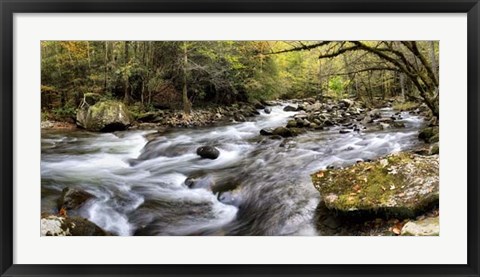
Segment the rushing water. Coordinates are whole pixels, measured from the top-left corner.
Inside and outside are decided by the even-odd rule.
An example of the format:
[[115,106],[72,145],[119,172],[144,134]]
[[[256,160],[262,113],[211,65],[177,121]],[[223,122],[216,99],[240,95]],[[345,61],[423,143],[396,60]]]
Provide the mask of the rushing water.
[[[290,139],[275,140],[259,135],[259,130],[268,127],[284,126],[293,112],[284,112],[281,106],[273,107],[271,114],[262,113],[248,122],[216,127],[192,129],[175,129],[167,133],[158,135],[148,143],[146,137],[154,131],[129,131],[113,133],[92,133],[81,131],[60,132],[46,131],[42,132],[42,211],[55,212],[56,200],[65,186],[80,188],[97,196],[75,212],[107,230],[118,235],[322,235],[315,229],[314,214],[319,202],[319,194],[311,184],[309,174],[333,164],[340,165],[352,164],[361,159],[370,159],[393,152],[410,148],[418,144],[417,132],[422,123],[422,118],[402,113],[407,128],[365,133],[339,134],[338,126],[326,131],[312,131]],[[212,145],[220,149],[220,156],[215,160],[200,159],[196,154],[196,148],[203,145]],[[190,188],[184,183],[187,177],[197,177],[195,188]],[[383,113],[390,114],[386,108]]]

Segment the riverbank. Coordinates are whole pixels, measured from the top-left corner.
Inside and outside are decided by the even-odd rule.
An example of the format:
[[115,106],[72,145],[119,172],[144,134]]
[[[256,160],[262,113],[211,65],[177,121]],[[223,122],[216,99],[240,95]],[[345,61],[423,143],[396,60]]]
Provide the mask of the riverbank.
[[[367,106],[366,104],[347,99],[336,100],[328,99],[321,101],[311,98],[306,99],[299,99],[276,101],[256,101],[252,103],[241,102],[227,106],[212,106],[193,109],[189,115],[185,115],[182,110],[159,110],[146,112],[134,111],[129,111],[127,107],[121,106],[125,111],[125,116],[131,119],[122,123],[112,131],[125,129],[136,130],[147,130],[173,127],[178,128],[204,127],[227,123],[244,122],[249,118],[259,115],[259,109],[269,113],[271,106],[280,105],[287,105],[286,110],[299,113],[287,123],[287,128],[293,127],[317,129],[327,126],[341,125],[347,128],[352,127],[356,120],[363,124],[372,123],[379,115],[377,107],[391,107],[398,108],[398,112],[406,111],[416,114],[427,115],[427,108],[413,103],[399,104],[392,101],[381,101],[375,106]],[[82,128],[86,127],[84,122],[86,115],[81,114],[86,108],[77,110],[76,122],[69,117],[57,122],[58,117],[45,116],[41,118],[54,118],[50,120],[42,120],[41,129],[62,130],[73,130],[77,127]],[[377,130],[386,127],[397,118],[392,117],[381,122],[377,120]],[[115,119],[98,117],[92,120],[96,121],[106,121]],[[111,113],[107,110],[102,112],[100,116],[105,116]]]
[[[265,108],[265,105],[258,102],[256,103],[239,103],[227,106],[213,106],[193,109],[190,115],[185,115],[183,111],[179,110],[159,110],[147,112],[129,112],[131,120],[131,124],[125,128],[132,130],[149,130],[168,127],[176,127],[180,128],[199,127],[212,126],[218,124],[233,122],[244,122],[247,118],[255,116],[260,113],[256,110]],[[55,120],[59,117],[52,117],[52,120],[42,120],[41,125],[41,129],[56,130],[73,130],[77,128],[83,129],[73,122],[74,120],[67,118],[61,121]]]

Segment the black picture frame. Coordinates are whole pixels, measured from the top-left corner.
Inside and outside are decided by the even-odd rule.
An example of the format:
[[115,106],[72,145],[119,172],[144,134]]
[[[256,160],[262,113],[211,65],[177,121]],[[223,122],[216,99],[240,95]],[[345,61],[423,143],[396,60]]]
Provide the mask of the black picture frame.
[[[0,276],[172,276],[354,276],[358,275],[375,276],[479,276],[479,187],[479,127],[480,122],[479,79],[479,19],[480,5],[478,0],[340,0],[236,0],[230,1],[222,0],[122,0],[118,1],[104,0],[99,1],[91,0],[0,0],[2,33],[1,38],[1,56],[0,127],[0,203],[1,207],[0,230]],[[13,132],[13,15],[16,13],[130,13],[169,13],[173,12],[192,13],[261,13],[435,13],[467,13],[468,21],[468,184],[468,263],[464,265],[354,265],[186,265],[23,265],[13,264],[13,159],[13,147],[15,140]]]

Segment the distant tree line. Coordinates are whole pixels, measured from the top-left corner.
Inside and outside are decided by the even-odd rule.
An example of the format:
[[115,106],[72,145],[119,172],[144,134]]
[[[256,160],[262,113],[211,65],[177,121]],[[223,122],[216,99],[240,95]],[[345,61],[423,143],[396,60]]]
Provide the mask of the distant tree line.
[[424,102],[431,108],[433,115],[438,116],[438,42],[356,41],[335,42],[323,41],[43,41],[41,45],[42,65],[42,107],[44,111],[69,114],[74,112],[86,94],[95,94],[107,99],[116,99],[145,110],[170,108],[183,110],[187,113],[193,108],[205,105],[226,105],[241,101],[263,100],[279,98],[326,97],[352,97],[368,102],[388,98]]

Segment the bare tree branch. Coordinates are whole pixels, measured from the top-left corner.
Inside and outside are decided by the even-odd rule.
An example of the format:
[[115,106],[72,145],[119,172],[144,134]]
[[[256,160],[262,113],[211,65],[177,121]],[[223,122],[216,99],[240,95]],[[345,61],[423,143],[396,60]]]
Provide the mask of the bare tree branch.
[[310,50],[326,45],[327,45],[332,42],[330,41],[324,41],[322,42],[309,45],[303,45],[298,47],[294,47],[289,49],[273,52],[267,53],[265,53],[265,55],[269,55],[285,53],[299,51],[306,50]]

